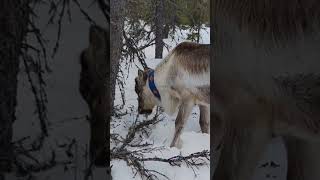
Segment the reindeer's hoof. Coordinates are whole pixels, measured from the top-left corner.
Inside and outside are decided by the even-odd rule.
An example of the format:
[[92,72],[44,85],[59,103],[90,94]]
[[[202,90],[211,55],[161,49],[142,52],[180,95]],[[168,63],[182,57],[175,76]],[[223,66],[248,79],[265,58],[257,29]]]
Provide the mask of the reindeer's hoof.
[[179,149],[183,148],[182,147],[182,142],[180,139],[179,141],[173,142],[171,143],[170,147],[175,147]]
[[209,131],[201,131],[201,133],[206,134],[210,134]]
[[172,142],[170,145],[170,147],[176,147],[175,144],[175,142]]
[[211,134],[210,133],[210,129],[208,128],[201,128],[201,133]]

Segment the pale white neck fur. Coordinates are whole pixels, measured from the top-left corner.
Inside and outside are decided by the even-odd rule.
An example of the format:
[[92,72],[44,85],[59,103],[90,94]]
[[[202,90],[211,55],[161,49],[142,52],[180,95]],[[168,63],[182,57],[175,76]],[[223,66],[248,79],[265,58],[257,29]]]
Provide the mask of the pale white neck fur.
[[[169,115],[173,115],[177,110],[177,108],[180,102],[178,101],[180,100],[175,97],[171,96],[169,92],[170,90],[169,77],[167,76],[171,74],[167,71],[169,71],[173,61],[172,60],[175,56],[171,53],[169,53],[161,63],[155,68],[154,79],[155,84],[158,90],[161,97],[161,101],[159,100],[152,94],[154,100],[155,98],[156,105],[163,107],[165,112]],[[149,86],[148,82],[147,81],[147,86]],[[152,93],[150,89],[149,88],[150,93]]]

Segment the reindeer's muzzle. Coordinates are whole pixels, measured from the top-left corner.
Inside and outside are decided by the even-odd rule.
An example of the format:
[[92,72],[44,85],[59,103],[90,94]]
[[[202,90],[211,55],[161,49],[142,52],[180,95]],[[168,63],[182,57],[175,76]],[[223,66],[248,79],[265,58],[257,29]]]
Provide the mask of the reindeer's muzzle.
[[140,109],[139,107],[138,113],[140,114],[144,114],[148,115],[152,113],[152,110]]

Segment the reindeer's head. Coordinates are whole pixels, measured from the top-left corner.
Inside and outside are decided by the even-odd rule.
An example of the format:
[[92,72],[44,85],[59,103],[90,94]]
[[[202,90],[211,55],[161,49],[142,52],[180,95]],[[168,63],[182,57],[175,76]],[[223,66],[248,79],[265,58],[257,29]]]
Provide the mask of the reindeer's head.
[[138,75],[135,79],[135,92],[137,93],[138,97],[138,110],[139,114],[151,114],[153,108],[156,104],[154,95],[151,92],[148,86],[147,85],[148,77],[148,73],[149,69],[147,69],[143,71],[142,70],[138,70]]

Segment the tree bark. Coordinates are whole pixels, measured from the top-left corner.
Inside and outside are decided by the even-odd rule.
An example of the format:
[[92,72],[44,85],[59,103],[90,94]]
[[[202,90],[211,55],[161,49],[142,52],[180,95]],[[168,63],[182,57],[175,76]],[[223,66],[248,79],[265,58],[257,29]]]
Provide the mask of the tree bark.
[[111,56],[110,66],[111,70],[109,71],[111,72],[110,79],[111,101],[111,107],[113,107],[114,103],[115,95],[115,91],[117,75],[119,70],[119,66],[121,57],[121,53],[123,45],[123,39],[122,35],[123,31],[124,23],[125,18],[124,17],[125,8],[126,4],[126,0],[110,0],[110,17],[111,24],[110,27],[110,37],[111,53],[110,58]]
[[11,143],[12,139],[12,125],[15,119],[15,110],[17,102],[17,77],[19,70],[19,58],[21,54],[22,44],[27,32],[28,16],[28,1],[22,0],[1,0],[0,3],[0,88],[0,158],[0,171],[11,171],[11,162],[13,158],[13,148]]
[[[169,36],[170,29],[172,29],[173,32],[175,32],[175,26],[177,22],[177,8],[175,4],[176,4],[176,0],[172,0],[166,7],[165,5],[165,13],[168,14],[165,25],[163,34],[163,38],[168,38]],[[166,8],[167,6],[167,10]]]
[[156,3],[155,14],[155,38],[156,36],[155,43],[155,58],[162,58],[163,50],[164,42],[163,44],[164,32],[164,1],[162,0],[156,0],[155,3]]

